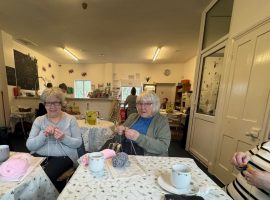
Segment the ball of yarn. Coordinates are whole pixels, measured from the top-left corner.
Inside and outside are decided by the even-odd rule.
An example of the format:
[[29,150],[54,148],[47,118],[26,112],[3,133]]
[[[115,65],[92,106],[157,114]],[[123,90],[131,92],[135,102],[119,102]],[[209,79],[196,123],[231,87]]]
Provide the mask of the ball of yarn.
[[112,158],[112,163],[113,167],[115,167],[119,168],[127,166],[129,162],[128,161],[128,154],[127,154],[123,152],[119,152],[121,153],[117,153],[115,157]]

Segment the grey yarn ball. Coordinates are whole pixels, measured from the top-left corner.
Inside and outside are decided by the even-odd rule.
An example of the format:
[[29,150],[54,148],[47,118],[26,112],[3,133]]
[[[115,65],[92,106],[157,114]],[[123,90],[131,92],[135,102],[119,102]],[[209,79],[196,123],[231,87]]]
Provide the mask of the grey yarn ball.
[[121,168],[126,166],[129,165],[128,156],[129,155],[123,152],[119,152],[121,153],[117,153],[115,157],[112,158],[112,163],[113,167]]

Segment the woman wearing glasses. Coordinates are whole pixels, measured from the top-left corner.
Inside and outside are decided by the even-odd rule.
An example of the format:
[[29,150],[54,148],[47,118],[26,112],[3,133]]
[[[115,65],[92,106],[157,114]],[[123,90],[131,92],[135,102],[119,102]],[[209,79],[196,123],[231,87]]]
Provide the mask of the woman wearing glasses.
[[45,172],[59,191],[62,191],[63,185],[59,182],[57,182],[57,178],[64,172],[72,167],[77,161],[78,157],[77,148],[79,148],[82,143],[82,140],[79,127],[74,116],[72,116],[62,111],[61,109],[65,101],[64,93],[58,88],[49,88],[43,91],[41,96],[41,100],[44,104],[47,112],[47,114],[36,118],[34,122],[28,138],[26,144],[27,147],[31,152],[34,156],[39,156],[46,157],[46,159],[43,163]]
[[130,115],[123,125],[119,126],[117,129],[119,135],[122,140],[123,151],[128,154],[143,155],[152,155],[167,156],[170,143],[171,135],[170,129],[167,118],[159,113],[160,106],[160,102],[159,98],[156,94],[152,92],[147,91],[142,93],[137,97],[136,102],[136,106],[138,113],[134,113]]

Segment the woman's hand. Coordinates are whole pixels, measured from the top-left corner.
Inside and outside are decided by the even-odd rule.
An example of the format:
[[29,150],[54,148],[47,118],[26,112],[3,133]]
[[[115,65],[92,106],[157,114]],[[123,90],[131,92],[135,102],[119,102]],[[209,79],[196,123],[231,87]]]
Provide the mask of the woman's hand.
[[65,136],[65,135],[60,129],[56,128],[55,127],[54,138],[57,140],[63,140]]
[[237,167],[242,167],[246,166],[248,161],[250,160],[250,156],[243,152],[236,152],[233,157],[232,159],[232,163]]
[[125,137],[131,140],[136,141],[140,134],[139,132],[133,129],[130,129],[126,128],[125,133]]
[[119,135],[123,135],[125,133],[126,127],[125,127],[121,125],[122,126],[118,126],[116,129],[116,130],[118,134]]
[[253,167],[248,167],[247,170],[246,170],[243,172],[247,181],[249,184],[254,186],[258,188],[266,190],[268,192],[270,192],[270,173],[265,171],[263,171],[256,169],[251,168]]
[[44,131],[45,136],[48,137],[50,135],[54,135],[55,129],[56,128],[52,126],[48,126]]

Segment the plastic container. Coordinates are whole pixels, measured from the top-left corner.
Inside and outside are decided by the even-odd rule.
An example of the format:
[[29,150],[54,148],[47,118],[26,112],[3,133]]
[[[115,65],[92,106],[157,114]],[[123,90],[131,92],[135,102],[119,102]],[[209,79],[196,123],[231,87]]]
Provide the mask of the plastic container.
[[18,87],[14,87],[13,89],[13,93],[15,97],[20,95],[20,88]]
[[186,79],[180,81],[182,82],[180,83],[185,84],[189,84],[190,82],[190,80]]

